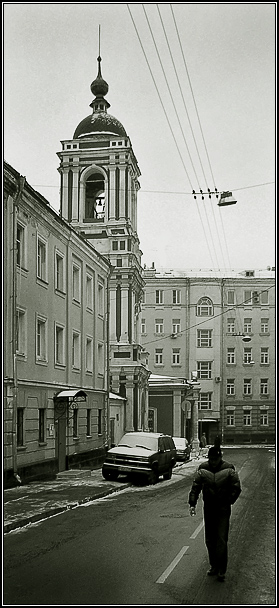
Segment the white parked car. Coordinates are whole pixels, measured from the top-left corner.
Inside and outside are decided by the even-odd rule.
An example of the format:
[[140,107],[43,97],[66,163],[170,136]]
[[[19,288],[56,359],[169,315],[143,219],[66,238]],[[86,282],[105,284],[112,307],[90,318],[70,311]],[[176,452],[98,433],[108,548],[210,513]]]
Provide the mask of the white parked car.
[[190,457],[191,450],[191,446],[189,444],[187,439],[185,438],[177,437],[173,437],[173,439],[176,449],[177,457],[177,461],[189,461]]

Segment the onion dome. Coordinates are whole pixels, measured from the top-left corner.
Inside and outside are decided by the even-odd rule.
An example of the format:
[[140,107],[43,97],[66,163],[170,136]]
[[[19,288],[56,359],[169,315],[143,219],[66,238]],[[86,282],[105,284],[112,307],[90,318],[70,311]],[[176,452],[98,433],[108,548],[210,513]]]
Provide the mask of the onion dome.
[[102,78],[100,62],[101,64],[101,58],[100,55],[97,60],[99,64],[97,77],[91,84],[91,90],[95,97],[89,106],[93,108],[93,113],[81,121],[75,130],[73,138],[76,139],[82,137],[90,136],[93,133],[105,133],[114,135],[127,137],[127,134],[122,124],[113,116],[107,113],[107,109],[111,106],[105,98],[103,97],[108,93],[109,87],[106,81]]
[[99,64],[98,69],[98,74],[96,79],[91,83],[91,87],[90,87],[93,94],[93,95],[102,97],[106,95],[108,93],[109,87],[106,81],[102,78],[101,69],[101,59],[100,55],[97,59],[97,60]]

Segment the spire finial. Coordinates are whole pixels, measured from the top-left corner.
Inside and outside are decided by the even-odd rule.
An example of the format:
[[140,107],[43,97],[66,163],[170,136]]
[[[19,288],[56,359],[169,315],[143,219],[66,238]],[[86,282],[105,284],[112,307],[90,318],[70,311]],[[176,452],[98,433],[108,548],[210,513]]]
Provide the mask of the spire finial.
[[[105,96],[109,89],[108,85],[102,77],[101,70],[101,62],[102,60],[100,54],[100,26],[99,24],[98,33],[98,45],[99,55],[97,58],[98,66],[98,70],[97,77],[91,84],[91,90],[94,95],[100,100],[100,98]],[[99,105],[95,103],[95,99],[89,106],[93,107],[93,111],[100,111],[100,103]],[[104,103],[102,106],[102,111],[106,111],[106,108],[110,106],[107,101],[103,99]],[[104,105],[106,107],[104,110]]]

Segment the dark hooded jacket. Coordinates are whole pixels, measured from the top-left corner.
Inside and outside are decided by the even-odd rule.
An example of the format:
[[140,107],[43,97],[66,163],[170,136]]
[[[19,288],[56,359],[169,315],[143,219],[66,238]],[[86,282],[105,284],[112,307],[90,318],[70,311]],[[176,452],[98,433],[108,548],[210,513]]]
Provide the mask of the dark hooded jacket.
[[205,505],[209,507],[211,506],[215,508],[222,507],[227,507],[235,503],[241,492],[240,480],[234,466],[234,465],[222,460],[221,461],[217,468],[212,468],[208,462],[203,463],[199,466],[193,481],[192,487],[189,496],[189,505],[195,507],[201,490],[203,499]]

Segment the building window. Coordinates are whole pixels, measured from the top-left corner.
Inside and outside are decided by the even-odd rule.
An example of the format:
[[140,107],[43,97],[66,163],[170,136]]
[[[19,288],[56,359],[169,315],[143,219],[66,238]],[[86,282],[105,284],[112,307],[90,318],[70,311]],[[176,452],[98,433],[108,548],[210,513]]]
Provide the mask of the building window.
[[235,303],[235,291],[233,290],[228,290],[227,293],[227,304],[230,305],[234,305]]
[[26,312],[22,309],[17,309],[16,318],[16,350],[17,354],[23,355],[26,354]]
[[263,426],[269,426],[268,412],[266,411],[261,411],[260,414],[260,425]]
[[204,361],[199,361],[197,362],[197,366],[198,378],[201,379],[211,379],[212,377],[212,362]]
[[46,319],[41,317],[37,316],[36,325],[36,361],[47,361],[47,324]]
[[17,410],[16,431],[16,443],[18,447],[23,446],[24,444],[24,425],[23,427],[24,421],[24,411],[23,407],[18,407]]
[[233,412],[227,412],[227,426],[235,426],[235,413]]
[[146,302],[146,293],[144,289],[142,292],[142,304],[145,304]]
[[197,308],[197,313],[196,311],[197,316],[212,316],[213,314],[213,306],[212,302],[209,298],[205,297],[203,297],[198,301]]
[[121,258],[117,258],[116,261],[116,266],[118,267],[122,267],[122,260]]
[[156,304],[163,304],[163,290],[156,290],[155,295]]
[[16,431],[17,435],[17,446],[19,447],[24,445],[24,408],[17,408],[17,427]]
[[173,334],[177,334],[181,332],[181,326],[180,319],[173,319],[172,322],[172,332]]
[[157,432],[157,410],[154,408],[149,408],[148,411],[148,428],[149,432]]
[[102,343],[98,343],[98,374],[100,375],[104,375],[104,347]]
[[57,364],[64,365],[65,361],[65,356],[64,335],[64,327],[57,325],[56,324],[55,331],[55,363]]
[[235,352],[235,348],[233,347],[229,347],[231,348],[227,348],[227,364],[234,364],[236,363]]
[[211,410],[212,408],[212,393],[200,393],[199,396],[198,404],[198,408],[201,410]]
[[86,306],[91,312],[93,309],[93,278],[91,275],[87,274],[86,277]]
[[101,435],[102,433],[102,409],[98,409],[98,435]]
[[235,319],[233,318],[228,318],[227,321],[227,332],[230,333],[235,333]]
[[78,410],[76,407],[73,411],[73,437],[76,438],[78,437]]
[[104,314],[104,286],[100,283],[98,283],[98,315],[102,316],[103,318]]
[[63,292],[64,290],[64,256],[56,251],[55,258],[55,288],[59,291]]
[[72,282],[73,296],[73,300],[77,302],[80,302],[80,267],[75,264],[73,264],[72,271]]
[[173,348],[172,351],[172,365],[180,365],[180,349],[178,348]]
[[92,373],[93,371],[93,339],[89,337],[87,337],[86,340],[86,371]]
[[112,241],[112,250],[114,251],[118,250],[118,241]]
[[243,390],[243,394],[246,395],[251,395],[252,393],[252,380],[250,379],[244,379]]
[[252,332],[252,319],[250,318],[244,318],[244,323],[243,330],[245,334],[253,333]]
[[252,292],[249,290],[250,291],[246,291],[248,290],[244,291],[243,304],[246,305],[251,305],[252,303]]
[[261,364],[269,364],[269,348],[267,347],[261,347],[261,358],[260,360]]
[[45,441],[45,409],[43,408],[39,408],[39,441],[40,443],[44,443]]
[[267,290],[263,290],[262,292],[261,290],[260,296],[260,300],[262,305],[267,305],[268,303],[268,292]]
[[243,425],[246,426],[250,426],[252,425],[251,414],[251,410],[245,410],[243,413]]
[[173,290],[172,293],[173,294],[172,301],[173,305],[180,305],[181,303],[181,290]]
[[86,432],[87,436],[91,436],[91,409],[87,409],[86,426]]
[[37,277],[42,280],[45,281],[47,280],[46,267],[46,259],[47,255],[46,250],[46,243],[42,238],[38,236],[37,241]]
[[246,346],[243,351],[243,363],[246,364],[250,364],[252,360],[252,348],[247,348]]
[[212,330],[197,330],[197,347],[212,347]]
[[17,222],[16,248],[16,257],[17,265],[21,267],[25,267],[25,227]]
[[227,379],[226,390],[226,394],[229,395],[235,395],[235,380],[233,379]]
[[80,334],[77,332],[73,331],[72,338],[72,367],[76,369],[80,369]]
[[141,334],[146,334],[146,321],[147,320],[143,319],[141,321]]
[[126,248],[126,241],[120,241],[120,250],[125,250]]
[[267,395],[269,393],[268,384],[268,379],[264,378],[266,379],[260,379],[260,394],[263,395]]
[[258,291],[245,290],[244,293],[244,302],[242,302],[246,305],[259,304],[260,302],[260,295]]
[[269,333],[269,319],[267,318],[262,318],[261,321],[261,333]]
[[164,323],[163,319],[155,319],[155,333],[158,334],[162,334],[164,331]]
[[156,348],[155,351],[155,364],[158,365],[162,365],[163,363],[163,349],[159,348]]

